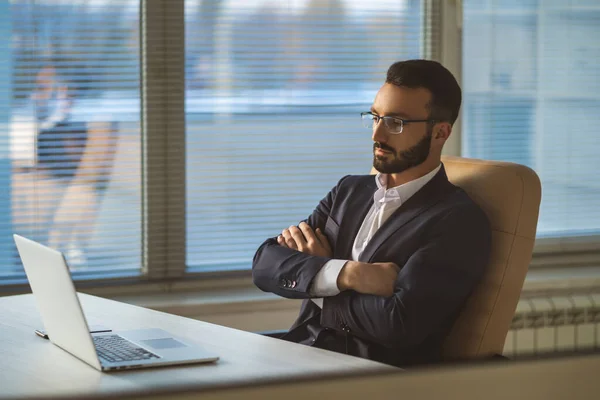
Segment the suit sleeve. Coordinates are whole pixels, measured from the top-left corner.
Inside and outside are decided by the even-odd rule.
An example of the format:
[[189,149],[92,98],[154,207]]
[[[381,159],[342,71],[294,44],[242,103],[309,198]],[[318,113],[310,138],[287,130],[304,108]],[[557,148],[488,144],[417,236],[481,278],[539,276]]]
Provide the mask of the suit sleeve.
[[324,299],[321,325],[339,331],[346,331],[358,337],[395,349],[408,348],[419,344],[431,334],[441,329],[456,316],[461,307],[482,277],[489,260],[491,244],[491,230],[486,216],[478,209],[461,209],[453,211],[436,223],[431,234],[426,243],[413,254],[402,268],[396,280],[395,294],[388,298],[348,291]]
[[[252,271],[253,281],[258,288],[266,292],[270,292],[286,298],[299,299],[318,297],[310,292],[311,284],[314,278],[321,269],[331,258],[313,256],[288,248],[279,245],[275,237],[266,240],[258,249],[253,259]],[[315,230],[319,228],[323,231],[340,186],[346,177],[343,177],[338,183],[320,202],[312,214],[304,221]]]

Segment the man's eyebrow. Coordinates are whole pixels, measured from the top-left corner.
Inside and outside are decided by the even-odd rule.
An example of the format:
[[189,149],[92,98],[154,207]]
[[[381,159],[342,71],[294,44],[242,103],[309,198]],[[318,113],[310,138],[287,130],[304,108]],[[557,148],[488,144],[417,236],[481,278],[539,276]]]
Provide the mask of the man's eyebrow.
[[410,118],[407,114],[400,112],[396,113],[391,113],[387,114],[387,116],[403,118]]
[[[408,115],[402,112],[398,112],[396,113],[392,113],[386,114],[386,116],[402,118],[406,119],[411,117],[408,116]],[[373,106],[371,106],[370,111],[375,114],[378,115],[380,115],[379,114]]]

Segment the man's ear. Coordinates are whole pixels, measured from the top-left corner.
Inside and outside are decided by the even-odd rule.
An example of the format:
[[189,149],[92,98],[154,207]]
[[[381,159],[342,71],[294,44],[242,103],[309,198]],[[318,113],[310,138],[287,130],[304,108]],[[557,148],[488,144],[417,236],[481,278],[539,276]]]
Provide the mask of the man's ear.
[[452,129],[452,125],[448,123],[443,123],[438,125],[435,130],[435,135],[433,136],[437,139],[443,138],[446,140],[448,139],[451,133]]

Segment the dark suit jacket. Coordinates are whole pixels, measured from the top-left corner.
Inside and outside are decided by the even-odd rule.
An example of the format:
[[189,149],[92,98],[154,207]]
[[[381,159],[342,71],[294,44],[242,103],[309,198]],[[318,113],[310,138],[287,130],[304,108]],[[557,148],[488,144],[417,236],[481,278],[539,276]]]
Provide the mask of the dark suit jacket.
[[[395,211],[373,236],[358,261],[367,262],[393,262],[402,267],[395,283],[395,295],[388,297],[361,294],[350,290],[324,299],[322,310],[310,300],[304,301],[298,318],[284,339],[400,366],[436,362],[440,360],[442,344],[465,301],[483,275],[489,260],[491,241],[490,223],[482,211],[463,190],[451,184],[442,165],[439,172],[421,189]],[[318,227],[327,235],[333,250],[333,258],[350,260],[354,241],[362,222],[373,203],[373,195],[377,188],[374,175],[344,177],[319,204],[306,222],[314,229]],[[276,238],[270,238],[259,247],[253,259],[253,278],[255,285],[262,290],[293,299],[309,299],[312,280],[329,258],[313,256],[278,245]]]

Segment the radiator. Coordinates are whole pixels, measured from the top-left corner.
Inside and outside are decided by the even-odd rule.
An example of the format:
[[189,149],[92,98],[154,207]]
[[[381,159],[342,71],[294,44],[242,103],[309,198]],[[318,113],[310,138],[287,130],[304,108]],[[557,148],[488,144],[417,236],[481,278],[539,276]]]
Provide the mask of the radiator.
[[505,342],[504,355],[514,359],[523,356],[528,356],[559,352],[583,351],[600,348],[600,292],[580,293],[551,293],[544,295],[526,296],[522,297],[519,303]]

